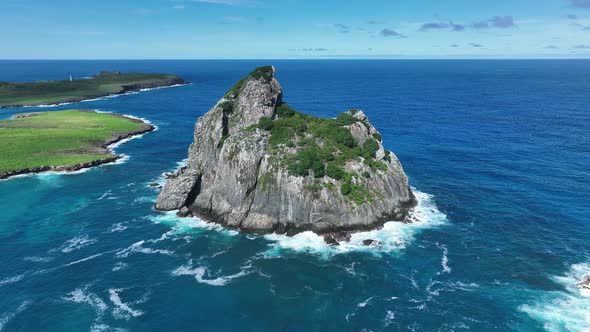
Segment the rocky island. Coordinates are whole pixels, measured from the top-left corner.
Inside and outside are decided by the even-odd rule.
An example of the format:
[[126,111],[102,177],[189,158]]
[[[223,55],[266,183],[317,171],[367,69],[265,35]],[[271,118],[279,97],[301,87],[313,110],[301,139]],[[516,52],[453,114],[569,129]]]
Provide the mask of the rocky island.
[[229,228],[258,233],[278,232],[290,235],[310,230],[319,234],[331,234],[334,240],[346,239],[346,232],[378,228],[388,221],[407,221],[409,211],[416,203],[405,173],[395,154],[384,149],[381,136],[362,111],[352,110],[342,113],[336,118],[321,118],[297,112],[282,100],[282,90],[275,77],[275,68],[270,66],[258,68],[237,83],[196,123],[193,142],[188,151],[188,163],[169,177],[154,206],[159,210],[179,210],[179,216],[199,216]]
[[17,114],[12,119],[0,121],[0,169],[0,179],[22,174],[49,171],[73,171],[115,161],[121,157],[109,150],[108,146],[127,138],[154,130],[152,125],[141,120],[115,113],[101,113],[93,111],[77,110]]
[[133,73],[123,73],[116,71],[104,71],[88,79],[55,81],[43,81],[27,83],[0,82],[0,108],[48,105],[77,102],[90,99],[114,95],[119,95],[144,89],[164,87],[185,84],[183,79],[173,75]]

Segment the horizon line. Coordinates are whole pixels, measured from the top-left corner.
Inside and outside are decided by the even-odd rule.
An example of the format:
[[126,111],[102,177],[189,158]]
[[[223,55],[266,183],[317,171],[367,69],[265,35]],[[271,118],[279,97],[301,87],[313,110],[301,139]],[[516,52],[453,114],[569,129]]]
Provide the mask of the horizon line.
[[425,57],[405,58],[392,58],[388,57],[380,58],[364,58],[327,57],[323,58],[49,58],[45,59],[39,58],[25,58],[21,59],[15,58],[0,58],[0,61],[275,61],[317,61],[340,60],[386,60],[390,61],[403,60],[414,60],[418,61],[429,60],[476,60],[480,61],[493,60],[590,60],[590,57],[516,57],[512,58],[500,57],[452,58],[429,58]]

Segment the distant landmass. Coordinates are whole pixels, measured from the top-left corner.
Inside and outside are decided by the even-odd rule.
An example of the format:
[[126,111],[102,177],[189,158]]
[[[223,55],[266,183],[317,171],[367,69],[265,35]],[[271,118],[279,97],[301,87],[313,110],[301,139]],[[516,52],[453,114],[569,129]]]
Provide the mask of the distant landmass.
[[141,120],[115,113],[101,113],[93,111],[77,110],[65,110],[65,111],[16,114],[13,119],[0,121],[0,171],[0,179],[22,174],[49,171],[73,171],[115,161],[121,157],[108,150],[109,145],[130,137],[148,132],[154,129],[152,125]]
[[87,79],[54,81],[42,81],[27,83],[0,82],[0,108],[34,106],[78,102],[89,99],[121,94],[145,89],[172,86],[186,83],[182,78],[173,75],[159,74],[129,73],[123,73],[116,71],[104,71],[99,74]]
[[189,150],[188,164],[169,177],[156,203],[156,208],[162,210],[178,210],[181,216],[199,215],[228,227],[256,233],[282,233],[293,234],[309,230],[324,235],[327,243],[334,244],[351,237],[346,232],[377,228],[387,221],[409,221],[409,211],[416,202],[401,164],[393,153],[384,149],[381,136],[362,111],[353,110],[342,113],[336,118],[320,118],[298,112],[282,101],[283,91],[276,79],[274,67],[259,67],[234,85],[213,108],[198,120],[194,135],[195,139]]

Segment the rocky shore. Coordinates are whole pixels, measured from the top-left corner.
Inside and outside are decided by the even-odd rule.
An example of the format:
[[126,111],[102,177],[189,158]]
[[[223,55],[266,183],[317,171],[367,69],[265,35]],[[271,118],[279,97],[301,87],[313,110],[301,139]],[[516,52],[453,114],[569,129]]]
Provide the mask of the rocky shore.
[[[262,67],[255,70],[231,88],[212,109],[199,119],[195,126],[194,141],[189,149],[187,166],[180,169],[169,177],[155,204],[156,209],[165,211],[178,210],[179,216],[198,216],[229,228],[256,233],[284,233],[291,235],[307,230],[326,235],[326,243],[334,244],[347,239],[349,232],[379,228],[387,221],[409,222],[408,213],[416,203],[405,173],[395,154],[383,148],[381,136],[362,111],[353,110],[342,113],[335,119],[325,119],[299,113],[282,101],[283,94],[272,67]],[[378,241],[367,241],[366,246],[378,246]]]
[[[161,76],[150,78],[148,73],[146,78],[142,78],[135,83],[123,84],[111,91],[104,91],[103,86],[100,82],[105,80],[105,77],[114,77],[114,83],[102,82],[102,84],[111,85],[116,85],[117,80],[123,80],[129,75],[114,71],[115,72],[104,72],[87,80],[78,80],[71,82],[65,81],[66,83],[75,83],[69,90],[53,92],[53,90],[62,88],[64,82],[54,82],[50,81],[46,82],[30,83],[6,83],[0,82],[0,108],[15,108],[41,106],[39,105],[49,106],[74,103],[110,96],[122,95],[147,89],[161,88],[187,84],[185,80],[179,77],[171,75]],[[30,102],[19,101],[5,102],[3,98],[10,98],[11,92],[18,90],[25,90],[29,93],[20,93],[13,97],[23,99],[36,98],[40,98],[40,101]],[[82,84],[93,81],[94,80],[99,81],[95,85],[94,90],[83,95],[77,97],[78,91],[85,91],[89,88]],[[53,93],[59,100],[41,100],[52,97]],[[50,89],[52,84],[58,85],[57,88]],[[38,93],[43,90],[47,90],[50,92]],[[77,87],[76,83],[83,86]],[[68,96],[69,93],[75,96]]]

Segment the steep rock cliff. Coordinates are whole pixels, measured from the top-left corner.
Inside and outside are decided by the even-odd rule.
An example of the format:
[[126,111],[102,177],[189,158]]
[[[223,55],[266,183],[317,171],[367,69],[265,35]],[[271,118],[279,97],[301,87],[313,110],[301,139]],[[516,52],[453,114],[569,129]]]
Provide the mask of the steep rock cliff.
[[361,110],[352,110],[341,114],[335,119],[324,119],[298,113],[282,101],[282,90],[276,79],[274,67],[260,67],[234,85],[214,107],[199,119],[195,127],[194,141],[189,150],[188,164],[170,176],[156,202],[156,210],[181,210],[183,215],[195,214],[228,227],[258,233],[275,232],[293,234],[308,230],[318,233],[371,229],[393,220],[404,221],[415,200],[402,167],[396,156],[383,148],[380,135]]

